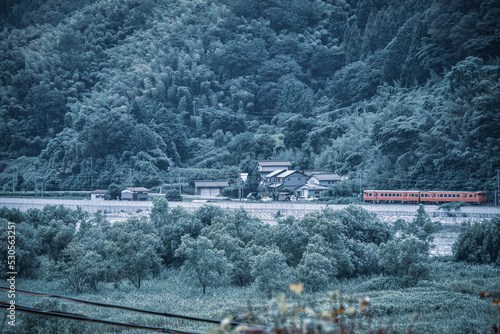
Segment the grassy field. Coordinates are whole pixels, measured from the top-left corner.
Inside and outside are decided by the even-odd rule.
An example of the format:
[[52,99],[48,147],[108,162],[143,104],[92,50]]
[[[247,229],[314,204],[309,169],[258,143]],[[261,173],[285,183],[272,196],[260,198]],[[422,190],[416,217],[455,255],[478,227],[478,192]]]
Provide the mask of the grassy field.
[[[492,305],[492,299],[500,297],[500,268],[441,261],[433,261],[430,278],[412,287],[404,287],[405,282],[394,278],[378,276],[352,279],[334,282],[323,292],[311,294],[305,292],[296,297],[291,291],[287,295],[287,302],[308,307],[302,316],[309,317],[338,306],[338,301],[333,303],[327,291],[338,290],[346,306],[356,306],[359,298],[370,297],[370,305],[364,313],[353,316],[350,320],[365,326],[356,332],[367,333],[366,328],[390,327],[398,332],[404,332],[411,326],[414,333],[484,333],[489,331],[492,325],[500,322],[500,309]],[[253,287],[228,287],[210,288],[204,296],[200,288],[188,281],[176,270],[165,270],[159,278],[145,281],[140,291],[125,282],[118,290],[106,284],[99,293],[74,294],[61,280],[44,281],[40,280],[19,280],[16,288],[26,290],[70,296],[75,298],[165,312],[215,319],[222,319],[229,315],[237,319],[238,315],[248,313],[250,304],[256,314],[260,314],[257,321],[261,324],[272,325],[272,319],[264,313],[273,309],[273,302]],[[213,325],[201,325],[195,322],[148,315],[132,312],[73,303],[57,299],[17,294],[16,304],[54,309],[101,318],[196,332],[207,332]],[[118,327],[17,313],[15,333],[147,333],[143,330],[132,330]],[[479,297],[484,290],[491,294],[486,298]]]

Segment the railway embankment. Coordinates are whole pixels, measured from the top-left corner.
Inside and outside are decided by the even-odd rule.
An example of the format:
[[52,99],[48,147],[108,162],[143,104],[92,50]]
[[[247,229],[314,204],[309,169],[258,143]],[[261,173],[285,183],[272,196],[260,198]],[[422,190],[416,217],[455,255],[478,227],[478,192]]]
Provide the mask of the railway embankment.
[[[329,208],[336,210],[344,208],[348,205],[337,205],[314,203],[292,202],[269,202],[263,203],[230,201],[212,202],[169,202],[170,207],[180,206],[188,211],[192,212],[205,205],[214,205],[224,208],[237,210],[242,209],[246,210],[250,215],[258,217],[264,220],[271,220],[281,216],[291,216],[301,217],[310,212],[317,212]],[[0,207],[15,208],[25,211],[29,209],[42,209],[47,205],[61,205],[73,209],[79,208],[92,214],[98,211],[109,214],[127,213],[132,214],[151,210],[153,203],[149,201],[105,201],[77,200],[42,198],[0,198]],[[450,210],[441,208],[436,205],[426,205],[425,210],[430,217],[483,219],[490,218],[500,215],[500,207],[484,206],[465,206]],[[363,204],[364,209],[384,217],[410,217],[416,214],[419,205],[393,204]]]

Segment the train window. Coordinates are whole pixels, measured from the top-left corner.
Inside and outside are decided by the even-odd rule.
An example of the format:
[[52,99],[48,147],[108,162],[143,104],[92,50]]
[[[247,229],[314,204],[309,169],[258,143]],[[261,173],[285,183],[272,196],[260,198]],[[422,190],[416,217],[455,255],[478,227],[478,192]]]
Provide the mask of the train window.
[[469,194],[469,197],[472,198],[474,196],[471,194]]

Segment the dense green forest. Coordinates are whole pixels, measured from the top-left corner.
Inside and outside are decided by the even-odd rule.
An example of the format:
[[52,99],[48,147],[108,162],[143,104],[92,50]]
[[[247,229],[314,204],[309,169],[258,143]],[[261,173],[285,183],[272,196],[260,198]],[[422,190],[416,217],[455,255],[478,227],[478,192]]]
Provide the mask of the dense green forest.
[[188,178],[232,178],[239,171],[251,173],[258,159],[289,159],[295,169],[323,168],[357,180],[362,172],[363,186],[382,188],[425,188],[493,190],[500,159],[500,3],[495,0],[293,0],[287,1],[177,0],[11,0],[2,2],[0,10],[0,177],[3,190],[31,190],[41,185],[47,190],[87,190],[127,184],[154,187],[182,174]]

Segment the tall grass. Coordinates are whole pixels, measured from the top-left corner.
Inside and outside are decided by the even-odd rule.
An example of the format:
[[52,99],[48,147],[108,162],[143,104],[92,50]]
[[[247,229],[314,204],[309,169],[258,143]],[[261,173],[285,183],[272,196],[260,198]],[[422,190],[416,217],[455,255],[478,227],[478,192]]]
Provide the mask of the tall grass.
[[[290,302],[307,306],[308,310],[303,316],[311,317],[323,311],[331,310],[334,304],[327,295],[328,289],[339,289],[345,302],[356,301],[360,298],[369,297],[371,301],[367,311],[368,318],[358,320],[366,326],[358,331],[365,334],[367,326],[376,328],[389,326],[398,332],[404,332],[411,326],[414,333],[486,333],[494,323],[500,322],[499,308],[492,305],[492,299],[500,297],[500,268],[484,265],[472,265],[459,263],[435,261],[430,264],[431,277],[426,281],[421,281],[417,286],[406,288],[396,278],[376,276],[334,282],[322,292],[313,294],[304,293],[298,297],[291,293],[288,297]],[[265,312],[272,308],[265,294],[258,291],[253,287],[221,287],[208,289],[206,294],[189,282],[176,270],[168,269],[157,279],[145,281],[140,290],[124,282],[117,290],[110,283],[97,293],[76,294],[61,281],[23,280],[16,282],[19,289],[66,295],[81,299],[205,318],[222,319],[229,315],[238,322],[238,316],[249,312],[249,304],[254,312],[261,315],[259,323],[272,326],[272,320]],[[201,325],[195,322],[73,303],[64,301],[18,294],[16,302],[23,305],[51,308],[101,318],[197,332],[206,332],[215,325],[207,324]],[[16,333],[145,333],[145,331],[131,330],[98,324],[82,323],[71,320],[60,320],[18,313]],[[490,297],[481,299],[480,291],[489,291]]]

